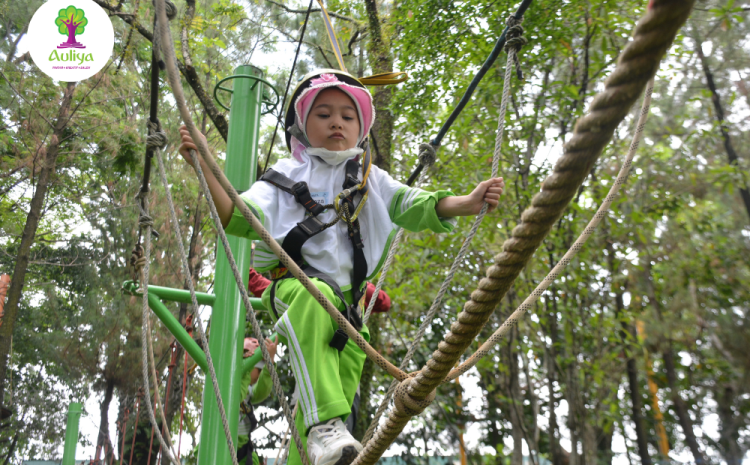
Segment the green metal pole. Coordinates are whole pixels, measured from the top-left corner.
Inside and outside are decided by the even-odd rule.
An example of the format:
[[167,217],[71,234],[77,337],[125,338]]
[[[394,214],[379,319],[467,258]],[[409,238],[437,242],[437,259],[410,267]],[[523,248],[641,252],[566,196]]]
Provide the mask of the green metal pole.
[[[192,302],[189,290],[169,288],[149,285],[148,292],[158,297],[162,300],[184,303],[190,303]],[[201,305],[206,305],[213,306],[216,299],[215,295],[200,292],[196,292],[197,302]],[[254,309],[259,310],[266,310],[260,298],[250,297],[250,301]]]
[[[245,311],[231,270],[223,250],[218,250],[217,255],[215,286],[216,300],[213,307],[209,345],[231,434],[236,447],[239,412],[239,386],[242,374],[242,349],[244,334]],[[263,85],[249,79],[235,79],[231,104],[226,164],[224,170],[229,180],[238,191],[248,190],[256,178],[257,150]],[[200,445],[198,461],[200,465],[226,465],[232,463],[210,378],[205,380]],[[250,240],[229,236],[229,244],[238,267],[243,276],[243,286],[247,286],[251,247]],[[262,76],[262,71],[249,65],[242,65],[235,70],[235,74],[246,74]]]
[[66,430],[62,465],[75,465],[75,457],[78,440],[79,428],[79,422],[82,410],[82,403],[71,402],[69,406]]
[[168,309],[157,296],[149,292],[148,299],[149,306],[152,310],[174,336],[191,357],[206,374],[208,372],[206,355],[203,351]]

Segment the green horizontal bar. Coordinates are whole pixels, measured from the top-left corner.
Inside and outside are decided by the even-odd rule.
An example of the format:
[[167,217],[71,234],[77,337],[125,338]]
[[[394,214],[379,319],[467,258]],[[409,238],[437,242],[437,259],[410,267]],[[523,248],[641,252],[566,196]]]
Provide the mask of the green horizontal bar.
[[[148,285],[148,293],[157,296],[161,299],[175,302],[186,303],[191,303],[192,301],[188,290],[170,288],[158,286]],[[199,304],[204,305],[213,306],[216,299],[216,295],[200,292],[196,292],[196,297]],[[254,310],[266,310],[265,306],[262,303],[260,298],[250,297],[250,301]]]
[[[149,293],[148,298],[149,306],[187,352],[203,371],[208,373],[206,356],[203,351],[174,316],[161,301],[157,294],[151,292],[152,288],[157,286],[148,286]],[[162,288],[170,290],[174,289]],[[189,295],[189,291],[185,291]]]

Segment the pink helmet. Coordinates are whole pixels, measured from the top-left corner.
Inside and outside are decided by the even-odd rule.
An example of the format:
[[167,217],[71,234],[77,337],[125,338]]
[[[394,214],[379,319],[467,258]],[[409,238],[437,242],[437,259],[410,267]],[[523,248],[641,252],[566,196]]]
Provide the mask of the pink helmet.
[[315,99],[322,90],[335,87],[347,94],[356,105],[360,124],[360,131],[357,142],[358,146],[366,139],[375,120],[375,111],[369,91],[356,78],[345,72],[332,69],[322,69],[308,74],[300,80],[290,100],[290,104],[287,109],[285,121],[287,146],[295,158],[301,161],[300,154],[309,144],[305,130],[308,115]]

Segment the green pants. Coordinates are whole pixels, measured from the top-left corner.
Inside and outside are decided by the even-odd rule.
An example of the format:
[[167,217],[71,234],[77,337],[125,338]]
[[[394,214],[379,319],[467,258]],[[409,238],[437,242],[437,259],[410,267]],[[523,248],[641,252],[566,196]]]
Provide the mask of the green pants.
[[[349,416],[366,357],[365,353],[350,339],[342,352],[328,345],[339,326],[297,279],[283,279],[276,284],[275,305],[280,317],[274,328],[289,350],[288,358],[300,392],[299,406],[295,423],[306,449],[307,431],[312,426],[340,416],[343,421]],[[343,302],[337,297],[329,286],[317,279],[313,278],[315,284],[329,300],[341,310],[345,308]],[[299,453],[292,441],[288,465],[301,464]],[[270,285],[262,297],[265,307],[270,309]],[[365,326],[360,333],[369,341],[369,332]]]

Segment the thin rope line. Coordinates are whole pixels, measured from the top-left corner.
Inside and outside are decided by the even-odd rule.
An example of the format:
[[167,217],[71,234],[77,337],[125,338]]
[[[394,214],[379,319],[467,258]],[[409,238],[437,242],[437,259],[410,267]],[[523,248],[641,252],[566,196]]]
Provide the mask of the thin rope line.
[[208,343],[202,323],[196,312],[199,307],[195,293],[195,289],[191,273],[190,274],[185,248],[181,236],[171,193],[168,183],[161,154],[156,154],[158,168],[160,179],[165,190],[165,195],[167,200],[170,220],[178,247],[182,271],[187,278],[186,280],[191,297],[191,311],[197,321],[195,326],[198,331],[207,359],[208,369],[212,385],[219,409],[222,424],[233,459],[233,464],[238,465],[236,457],[236,452],[232,440],[232,438],[216,375],[215,368],[213,364]]
[[647,119],[654,86],[653,77],[649,82],[645,93],[635,133],[626,157],[614,183],[598,210],[575,242],[536,288],[479,349],[467,360],[448,374],[446,381],[452,380],[464,373],[490,352],[493,347],[507,334],[510,329],[534,304],[543,293],[555,280],[593,233],[610,208],[620,189],[625,182],[630,170],[634,156],[638,148]]
[[309,465],[309,460],[294,422],[294,418],[288,404],[276,370],[266,346],[265,339],[262,335],[262,331],[256,317],[241,276],[235,261],[219,216],[214,203],[199,161],[197,153],[191,149],[190,153],[203,193],[207,200],[212,219],[217,226],[217,231],[225,252],[246,309],[247,315],[250,319],[254,334],[259,343],[262,354],[272,380],[276,394],[279,399],[284,414],[292,427],[292,436],[297,446],[304,465]]
[[[151,229],[153,222],[148,215],[148,198],[146,192],[141,197],[141,204],[142,208],[141,223],[145,230],[144,239],[144,254],[145,262],[142,271],[142,286],[143,291],[142,304],[142,329],[141,333],[142,359],[142,373],[145,390],[145,397],[148,415],[159,441],[171,462],[175,465],[181,465],[172,455],[171,447],[167,446],[160,432],[156,426],[157,424],[150,398],[150,386],[148,372],[148,341],[150,340],[149,327],[148,286],[150,252],[151,244]],[[155,390],[159,391],[156,385]]]
[[[471,242],[476,234],[481,223],[486,214],[488,207],[488,203],[484,202],[480,211],[475,219],[471,229],[465,238],[458,253],[427,314],[420,326],[399,368],[404,370],[414,354],[427,328],[431,324],[454,277],[465,256]],[[498,119],[498,127],[495,140],[495,147],[492,161],[491,178],[495,178],[499,170],[499,162],[502,144],[507,106],[510,94],[510,85],[514,61],[517,51],[513,48],[509,48],[507,57],[501,104]],[[379,407],[370,426],[363,437],[363,446],[370,440],[399,383],[394,380]],[[395,250],[390,250],[388,259],[390,260]],[[370,305],[372,305],[376,296],[374,293]]]

